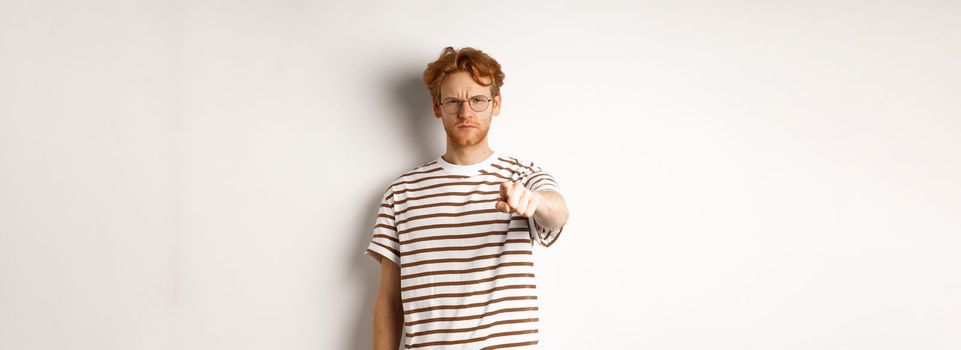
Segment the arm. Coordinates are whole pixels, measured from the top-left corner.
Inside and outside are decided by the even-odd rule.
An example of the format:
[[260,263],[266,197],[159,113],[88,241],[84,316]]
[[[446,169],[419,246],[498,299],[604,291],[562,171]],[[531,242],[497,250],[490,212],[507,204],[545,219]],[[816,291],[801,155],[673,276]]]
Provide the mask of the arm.
[[557,191],[546,189],[533,191],[538,194],[540,199],[535,211],[534,216],[536,223],[549,230],[553,230],[566,224],[569,217],[569,211],[562,195]]
[[534,191],[527,189],[519,182],[508,182],[501,183],[500,190],[500,200],[495,203],[495,208],[505,213],[516,212],[527,217],[533,217],[537,224],[546,229],[553,230],[566,224],[569,216],[569,212],[563,196],[557,191],[550,189],[545,189]]
[[395,350],[399,347],[401,332],[403,328],[403,306],[401,301],[400,282],[400,269],[394,262],[382,257],[381,262],[380,288],[374,305],[373,326],[373,350]]

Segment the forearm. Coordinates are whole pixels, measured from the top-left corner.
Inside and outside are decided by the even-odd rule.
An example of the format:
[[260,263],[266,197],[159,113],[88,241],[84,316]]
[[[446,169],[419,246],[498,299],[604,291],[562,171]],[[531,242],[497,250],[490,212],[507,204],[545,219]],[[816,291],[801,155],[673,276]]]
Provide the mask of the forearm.
[[562,195],[558,192],[551,190],[540,190],[535,192],[540,195],[541,199],[534,214],[534,218],[538,225],[546,229],[551,230],[558,228],[566,224],[569,217],[569,211]]
[[373,350],[397,350],[399,346],[403,322],[403,313],[401,305],[387,298],[379,298],[375,301],[373,320]]

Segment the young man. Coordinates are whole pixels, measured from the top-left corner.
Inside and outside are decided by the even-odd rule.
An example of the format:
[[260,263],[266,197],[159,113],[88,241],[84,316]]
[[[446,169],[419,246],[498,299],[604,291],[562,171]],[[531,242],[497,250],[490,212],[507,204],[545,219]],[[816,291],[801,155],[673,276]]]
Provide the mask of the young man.
[[470,48],[454,49],[447,46],[436,61],[429,64],[423,77],[432,97],[434,114],[442,123],[447,135],[446,153],[401,175],[389,185],[382,199],[370,243],[365,252],[381,264],[380,290],[374,306],[374,350],[398,350],[402,328],[406,335],[405,348],[440,349],[535,349],[538,342],[538,311],[532,250],[535,241],[547,248],[557,239],[568,219],[569,213],[556,181],[550,174],[534,164],[490,149],[487,136],[493,117],[499,115],[504,75],[496,61],[481,51]]

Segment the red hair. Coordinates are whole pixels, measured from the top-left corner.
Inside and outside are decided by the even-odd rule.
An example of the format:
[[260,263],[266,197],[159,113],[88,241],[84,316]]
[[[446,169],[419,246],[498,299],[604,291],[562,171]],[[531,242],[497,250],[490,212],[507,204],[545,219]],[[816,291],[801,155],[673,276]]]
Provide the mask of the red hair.
[[[423,74],[423,79],[434,100],[439,100],[441,83],[447,75],[462,71],[469,73],[474,81],[481,85],[490,86],[492,97],[500,95],[499,89],[503,84],[504,74],[499,63],[494,59],[482,51],[469,47],[465,47],[455,51],[450,45],[443,49],[438,59],[428,64]],[[487,85],[481,79],[489,80]]]

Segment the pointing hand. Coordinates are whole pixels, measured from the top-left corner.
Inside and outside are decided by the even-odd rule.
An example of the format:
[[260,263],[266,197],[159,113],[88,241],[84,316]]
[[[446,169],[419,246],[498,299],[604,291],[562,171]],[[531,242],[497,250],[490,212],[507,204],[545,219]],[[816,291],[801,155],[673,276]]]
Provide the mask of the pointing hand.
[[521,215],[527,217],[533,216],[541,200],[540,194],[526,188],[520,182],[512,181],[501,182],[500,189],[500,200],[496,202],[495,207],[498,210],[507,213],[516,212]]

